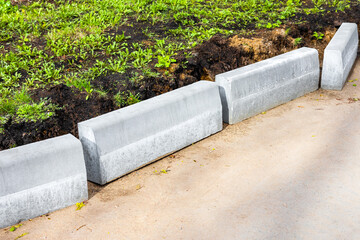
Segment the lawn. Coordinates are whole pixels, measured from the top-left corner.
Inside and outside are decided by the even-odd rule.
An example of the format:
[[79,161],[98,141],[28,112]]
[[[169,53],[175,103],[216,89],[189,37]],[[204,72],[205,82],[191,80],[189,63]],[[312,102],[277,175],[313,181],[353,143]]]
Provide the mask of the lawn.
[[318,48],[321,59],[325,47],[342,22],[356,22],[359,27],[360,11],[360,0],[310,0],[306,1],[294,0],[283,1],[275,0],[244,0],[240,1],[212,0],[162,0],[158,1],[138,0],[65,0],[38,1],[20,0],[16,1],[0,0],[0,150],[9,148],[68,133],[78,136],[76,123],[135,103],[200,80],[214,81],[215,75],[283,53],[304,46]]

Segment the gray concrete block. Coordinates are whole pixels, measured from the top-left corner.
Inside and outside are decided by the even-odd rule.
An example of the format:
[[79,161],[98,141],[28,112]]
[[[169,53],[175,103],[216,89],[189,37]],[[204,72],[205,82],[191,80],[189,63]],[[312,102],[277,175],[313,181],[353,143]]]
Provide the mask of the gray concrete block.
[[323,67],[322,71],[321,88],[331,90],[342,90],[343,87],[355,61],[357,55],[359,39],[358,41],[358,29],[356,23],[343,23],[334,36],[328,45],[325,49],[324,54]]
[[183,148],[210,135],[222,130],[222,109],[218,86],[213,82],[201,81],[118,110],[97,117],[78,124],[80,139],[83,145],[87,172],[89,180],[99,184],[104,184],[152,162],[160,157]]
[[223,118],[226,123],[233,124],[289,101],[305,94],[317,90],[319,83],[319,63],[317,50],[309,48],[301,48],[266,60],[217,75],[215,78],[220,87],[220,93],[223,106]]
[[77,203],[86,200],[88,196],[87,187],[86,171],[81,142],[73,136],[69,134],[64,136],[54,138],[30,144],[0,152],[0,229],[17,223],[21,221],[33,218]]

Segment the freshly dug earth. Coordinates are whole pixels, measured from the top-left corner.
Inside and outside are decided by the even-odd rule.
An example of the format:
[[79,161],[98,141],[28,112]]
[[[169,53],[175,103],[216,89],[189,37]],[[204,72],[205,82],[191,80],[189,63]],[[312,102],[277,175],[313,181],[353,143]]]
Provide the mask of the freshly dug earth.
[[[356,22],[360,27],[360,6],[356,6],[343,12],[332,11],[324,16],[318,15],[296,15],[288,24],[273,30],[260,30],[249,27],[247,34],[230,36],[215,35],[209,40],[193,49],[191,58],[186,58],[184,53],[179,53],[176,57],[177,62],[173,64],[167,69],[154,68],[155,63],[150,64],[151,69],[160,73],[167,71],[168,75],[162,74],[158,77],[151,77],[145,78],[140,81],[132,81],[131,78],[136,69],[129,69],[125,74],[111,73],[105,76],[101,76],[92,81],[93,85],[108,93],[106,98],[102,97],[95,93],[88,100],[86,94],[62,84],[54,86],[49,89],[34,89],[31,95],[33,99],[47,98],[62,108],[56,111],[56,116],[41,122],[17,122],[11,119],[3,125],[4,131],[0,136],[0,150],[9,148],[69,133],[78,136],[77,129],[77,123],[119,108],[114,102],[113,97],[116,93],[130,91],[140,96],[141,101],[200,80],[214,81],[215,75],[281,54],[303,46],[312,47],[318,49],[321,62],[323,55],[324,49],[342,22]],[[132,34],[132,41],[137,41],[147,44],[147,37],[140,31],[143,26],[162,29],[167,28],[177,28],[176,22],[161,26],[145,25],[134,20],[133,28],[123,26],[111,31]],[[323,39],[317,41],[311,34],[316,31],[324,33]],[[302,24],[294,24],[300,21],[307,22]],[[39,46],[46,44],[39,42]],[[26,72],[21,74],[26,77]]]

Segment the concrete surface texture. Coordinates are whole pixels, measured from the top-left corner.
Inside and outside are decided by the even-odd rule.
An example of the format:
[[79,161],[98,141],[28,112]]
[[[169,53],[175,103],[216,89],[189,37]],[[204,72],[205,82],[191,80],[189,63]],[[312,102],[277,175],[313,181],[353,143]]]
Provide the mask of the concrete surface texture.
[[[29,233],[20,239],[85,239],[89,240],[126,239],[187,239],[234,239],[238,240],[259,239],[302,239],[317,240],[360,239],[360,229],[358,221],[360,213],[360,84],[353,86],[354,82],[348,82],[342,92],[319,90],[237,124],[226,126],[224,130],[169,156],[102,187],[89,183],[90,199],[81,210],[77,211],[75,206],[60,210],[46,216],[23,222],[21,227],[14,232],[10,232],[8,228],[0,230],[0,239],[5,240],[12,239],[24,233]],[[360,62],[358,59],[356,68],[349,80],[360,79]]]
[[356,23],[343,23],[334,36],[326,48],[324,52],[323,68],[322,75],[321,86],[323,89],[336,90],[341,90],[343,87],[356,58],[358,49],[358,29]]
[[182,148],[202,139],[222,129],[222,107],[217,84],[206,81],[201,81],[190,85],[101,116],[79,123],[79,135],[84,147],[86,166],[89,180],[100,184],[104,184],[155,160],[159,157]]
[[316,90],[319,85],[319,64],[318,53],[316,49],[306,48],[302,48],[278,56],[221,74],[216,76],[216,81],[220,86],[220,91],[223,107],[223,117],[225,122],[231,124],[236,123],[267,110],[296,98],[305,94]]
[[63,136],[7,150],[0,152],[0,227],[5,227],[16,223],[22,220],[30,219],[55,210],[69,206],[87,199],[88,195],[85,166],[82,148],[80,141],[73,136],[70,134]]

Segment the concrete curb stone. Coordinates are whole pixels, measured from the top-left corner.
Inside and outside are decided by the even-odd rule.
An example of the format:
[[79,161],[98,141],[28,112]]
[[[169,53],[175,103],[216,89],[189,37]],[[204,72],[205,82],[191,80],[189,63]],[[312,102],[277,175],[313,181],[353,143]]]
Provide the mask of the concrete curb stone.
[[82,148],[80,141],[70,134],[18,147],[0,152],[0,229],[17,223],[21,221],[29,219],[69,206],[87,199],[88,195],[87,183],[85,165]]
[[214,83],[206,81],[200,81],[127,107],[97,117],[78,124],[79,136],[84,148],[85,159],[87,170],[88,180],[100,184],[104,184],[135,170],[171,152],[179,150],[210,135],[222,130],[222,109],[218,86]]
[[343,87],[355,61],[357,55],[359,42],[358,37],[358,29],[356,23],[343,23],[338,30],[328,45],[325,49],[324,54],[323,67],[322,71],[321,88],[329,90],[342,90]]
[[223,118],[226,123],[233,124],[272,108],[308,93],[318,89],[319,81],[319,64],[318,53],[316,49],[308,48],[304,47],[287,53],[227,72],[215,76],[215,78],[220,87],[220,93],[223,106]]

